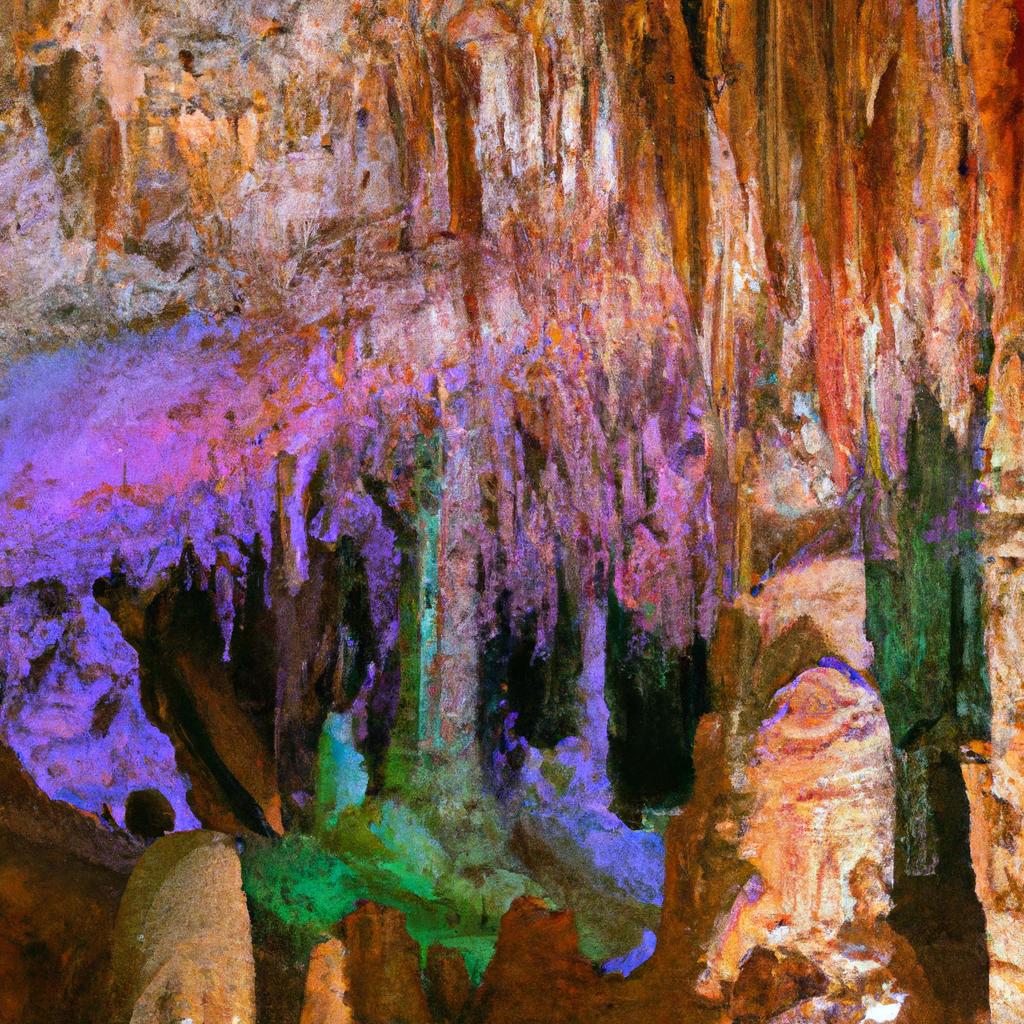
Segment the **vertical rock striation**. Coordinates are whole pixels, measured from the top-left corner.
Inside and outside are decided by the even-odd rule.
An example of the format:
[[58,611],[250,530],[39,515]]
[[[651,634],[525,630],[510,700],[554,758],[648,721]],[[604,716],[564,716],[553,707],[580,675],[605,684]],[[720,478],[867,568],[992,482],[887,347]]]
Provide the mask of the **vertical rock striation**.
[[[473,914],[491,934],[529,871],[556,897],[588,892],[580,940],[590,950],[617,920],[639,941],[665,904],[695,915],[684,927],[664,909],[651,975],[661,977],[666,945],[688,962],[672,980],[744,1015],[755,991],[793,1021],[857,991],[880,1021],[895,1003],[849,980],[858,969],[911,995],[931,985],[961,1020],[986,1012],[979,912],[971,887],[958,757],[970,802],[970,857],[987,927],[993,1024],[1024,1018],[1020,908],[1022,553],[1024,10],[1018,0],[569,0],[328,2],[13,0],[0,28],[0,685],[0,737],[44,792],[120,829],[132,794],[158,790],[178,826],[312,841],[344,856],[458,865],[460,929]],[[218,981],[190,973],[220,939],[204,918],[183,961],[155,930],[146,954],[121,948],[122,1016],[172,990],[187,1002],[208,984],[246,1021],[246,972]],[[241,933],[234,853],[211,838],[154,882],[153,900],[207,875]],[[322,737],[339,719],[365,782],[325,816]],[[497,939],[502,949],[530,915],[555,935],[574,985],[590,986],[562,927],[521,902]],[[388,909],[349,919],[363,949],[406,944]],[[681,776],[656,788],[622,762],[655,746]],[[415,1020],[429,1016],[408,949],[400,974]],[[486,977],[472,1013],[517,980],[511,960]],[[663,842],[648,825],[693,785],[694,796]],[[335,947],[321,946],[309,984],[330,998]],[[395,881],[377,874],[345,883],[363,899]],[[442,883],[396,872],[428,904]],[[138,878],[177,844],[172,836],[146,853]],[[871,965],[853,965],[854,932],[866,939]],[[943,960],[972,965],[954,982]],[[360,851],[327,848],[359,835]]]

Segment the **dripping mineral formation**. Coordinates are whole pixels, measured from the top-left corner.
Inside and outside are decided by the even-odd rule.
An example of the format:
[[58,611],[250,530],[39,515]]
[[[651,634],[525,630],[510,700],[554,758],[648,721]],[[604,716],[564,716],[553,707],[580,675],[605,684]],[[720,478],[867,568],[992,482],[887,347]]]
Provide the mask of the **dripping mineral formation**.
[[613,1024],[636,1021],[697,1024],[1017,1024],[1024,1019],[1024,92],[1024,5],[1018,0],[40,0],[5,0],[0,28],[0,1024]]

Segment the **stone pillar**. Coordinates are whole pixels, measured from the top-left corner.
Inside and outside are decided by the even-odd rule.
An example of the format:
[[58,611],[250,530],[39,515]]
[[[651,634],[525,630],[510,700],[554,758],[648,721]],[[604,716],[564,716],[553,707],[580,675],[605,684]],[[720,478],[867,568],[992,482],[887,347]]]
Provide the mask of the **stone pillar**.
[[607,787],[607,766],[609,751],[608,727],[610,715],[605,695],[607,619],[607,600],[599,596],[584,596],[581,620],[582,642],[582,670],[579,683],[579,697],[580,707],[579,732],[585,755],[591,767],[591,774],[600,785]]
[[[757,746],[747,773],[755,801],[740,852],[758,871],[742,890],[713,940],[699,990],[709,998],[719,998],[722,982],[735,982],[743,957],[756,946],[798,951],[834,977],[845,973],[836,941],[842,927],[853,921],[855,902],[850,882],[856,868],[871,865],[886,891],[893,881],[894,789],[891,739],[880,698],[871,685],[852,669],[818,666],[803,672],[776,694],[757,736]],[[882,893],[880,911],[888,911],[888,896]]]
[[964,57],[969,66],[975,103],[982,196],[977,246],[985,253],[984,270],[994,288],[991,328],[994,345],[988,372],[987,419],[984,437],[986,502],[981,550],[985,558],[985,650],[991,690],[991,750],[975,744],[966,749],[963,769],[971,810],[971,849],[977,893],[985,913],[990,957],[989,995],[992,1024],[1010,1024],[1024,1019],[1024,845],[1020,840],[1024,794],[1021,753],[1024,748],[1024,674],[1021,669],[1024,646],[1024,568],[1024,448],[1021,410],[1024,406],[1024,262],[1019,251],[1022,208],[1021,155],[1024,150],[1024,124],[1019,113],[1019,98],[1024,75],[1016,56],[1022,40],[1021,9],[1011,0],[964,0],[962,15]]
[[456,427],[446,433],[446,446],[438,546],[437,653],[431,668],[428,689],[426,742],[428,747],[454,755],[462,755],[476,746],[479,636],[477,619],[479,596],[477,586],[479,541],[476,532],[479,521],[479,492],[470,438],[466,430]]
[[[409,1024],[430,1024],[431,1018],[422,982],[419,945],[408,933],[404,913],[392,908],[365,901],[339,923],[337,931],[346,951],[346,1002],[351,1008],[352,1019],[364,1024],[393,1024],[399,1020]],[[331,1024],[342,1024],[345,1018],[331,1018]]]
[[114,939],[112,973],[112,1021],[118,1024],[163,1024],[170,1020],[191,1020],[198,1024],[255,1024],[255,975],[248,908],[242,887],[240,862],[231,838],[212,832],[183,832],[165,836],[152,845],[133,871],[119,909]]

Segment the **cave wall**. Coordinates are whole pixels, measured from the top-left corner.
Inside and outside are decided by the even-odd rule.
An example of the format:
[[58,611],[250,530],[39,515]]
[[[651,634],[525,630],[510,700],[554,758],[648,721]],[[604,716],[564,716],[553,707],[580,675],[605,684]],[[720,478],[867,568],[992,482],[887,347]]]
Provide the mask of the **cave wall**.
[[[966,1020],[986,1002],[982,916],[987,924],[994,1022],[1024,1014],[1016,920],[1018,789],[1022,352],[1021,170],[1024,12],[1014,0],[771,0],[479,3],[14,0],[0,27],[0,503],[0,734],[45,794],[123,827],[130,793],[158,788],[178,822],[271,837],[312,828],[319,737],[329,714],[350,716],[372,796],[426,783],[455,814],[481,792],[546,807],[516,841],[552,885],[560,878],[546,858],[578,828],[565,801],[588,807],[616,837],[698,792],[702,768],[691,752],[702,713],[719,713],[734,826],[757,789],[748,772],[774,693],[831,657],[877,686],[892,742],[895,932],[908,938],[936,995]],[[624,875],[665,859],[660,839]],[[966,964],[961,984],[944,977],[949,963]]]

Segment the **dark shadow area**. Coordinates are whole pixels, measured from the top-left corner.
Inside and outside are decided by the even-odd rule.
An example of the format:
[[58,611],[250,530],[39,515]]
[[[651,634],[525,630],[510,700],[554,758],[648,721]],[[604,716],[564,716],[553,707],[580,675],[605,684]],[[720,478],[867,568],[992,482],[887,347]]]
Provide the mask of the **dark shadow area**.
[[975,881],[969,853],[969,806],[959,764],[951,755],[941,754],[930,764],[927,781],[928,799],[933,815],[938,861],[934,875],[914,876],[898,871],[893,894],[895,906],[889,922],[910,941],[949,1021],[973,1022],[979,1012],[987,1009],[989,964],[983,911],[975,893]]
[[[267,835],[274,832],[252,790],[227,761],[249,737],[240,730],[243,717],[235,701],[230,670],[223,659],[224,642],[211,589],[193,549],[187,545],[167,585],[145,607],[122,573],[115,572],[94,584],[94,594],[139,653],[141,700],[148,717],[173,740],[179,768],[193,781],[190,803],[200,820],[231,831],[231,825]],[[256,766],[269,756],[270,750],[245,750],[247,758]]]
[[906,440],[907,473],[905,490],[895,493],[883,481],[872,481],[863,513],[866,537],[878,526],[892,530],[888,543],[866,551],[867,636],[875,648],[874,667],[897,755],[896,878],[891,922],[911,943],[950,1021],[972,1022],[988,1003],[988,964],[983,913],[975,893],[969,842],[969,808],[958,760],[960,745],[988,735],[991,710],[984,656],[982,585],[973,489],[976,472],[971,450],[980,444],[985,412],[978,403],[972,416],[969,444],[959,445],[936,398],[923,388],[916,393]]
[[607,633],[606,694],[611,716],[609,727],[609,772],[615,791],[618,812],[629,824],[638,825],[644,808],[676,806],[688,799],[694,779],[693,744],[697,721],[710,708],[708,674],[708,650],[706,641],[698,634],[687,649],[671,648],[639,625],[634,614],[620,604],[613,591],[609,597]]
[[553,637],[546,650],[538,650],[538,612],[530,611],[518,622],[513,622],[510,606],[511,595],[506,591],[499,600],[497,612],[498,627],[496,633],[484,646],[481,658],[480,726],[485,753],[490,754],[504,738],[503,729],[511,713],[516,716],[511,731],[541,750],[553,747],[561,740],[576,733],[578,722],[578,681],[583,668],[581,635],[577,613],[563,579],[559,572],[557,617]]

